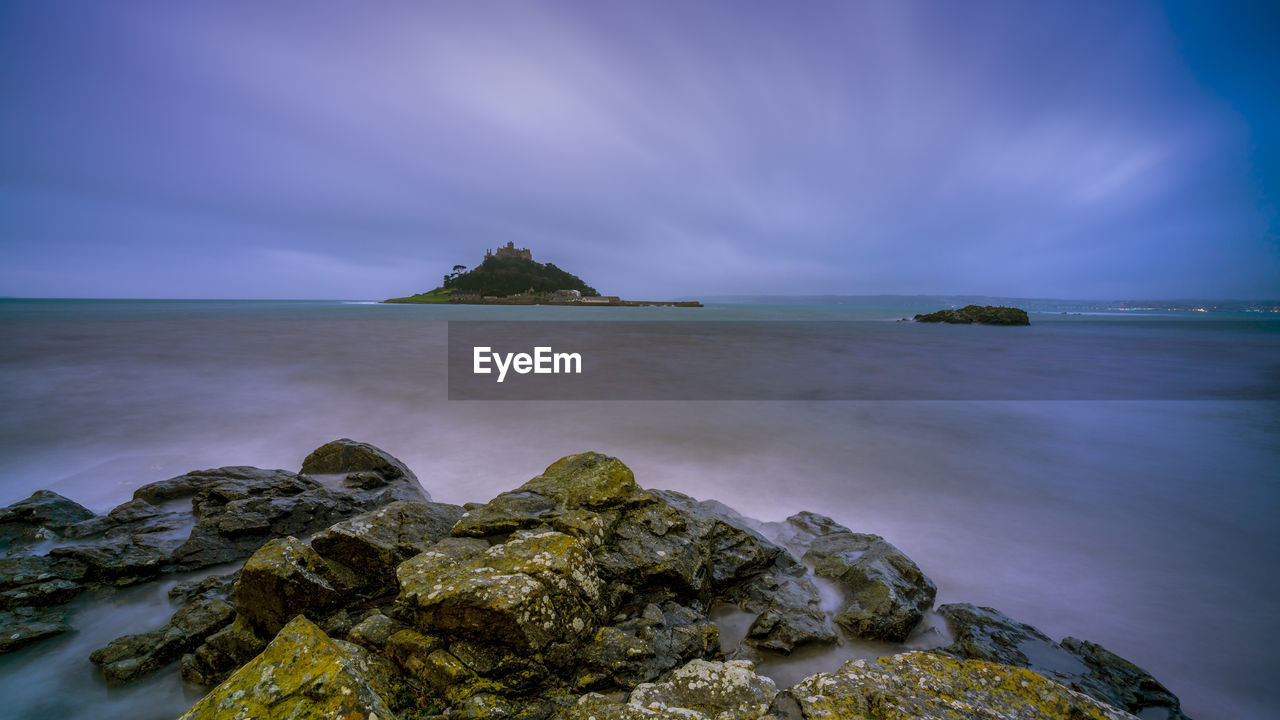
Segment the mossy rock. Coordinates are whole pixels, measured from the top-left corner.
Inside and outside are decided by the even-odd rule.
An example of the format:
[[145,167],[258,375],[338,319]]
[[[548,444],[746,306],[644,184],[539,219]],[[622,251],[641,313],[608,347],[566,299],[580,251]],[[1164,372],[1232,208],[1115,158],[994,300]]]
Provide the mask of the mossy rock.
[[231,720],[235,718],[253,718],[257,720],[327,720],[331,718],[350,720],[369,720],[394,718],[387,702],[373,687],[379,682],[364,673],[374,665],[351,656],[353,646],[334,642],[305,617],[299,616],[286,625],[264,651],[194,705],[180,720]]
[[975,718],[999,718],[1003,720],[1135,720],[1133,716],[1028,670],[976,660],[962,660],[925,652],[913,652],[882,658],[871,662],[863,660],[848,662],[835,673],[820,673],[804,679],[788,692],[799,705],[803,720],[971,720]]

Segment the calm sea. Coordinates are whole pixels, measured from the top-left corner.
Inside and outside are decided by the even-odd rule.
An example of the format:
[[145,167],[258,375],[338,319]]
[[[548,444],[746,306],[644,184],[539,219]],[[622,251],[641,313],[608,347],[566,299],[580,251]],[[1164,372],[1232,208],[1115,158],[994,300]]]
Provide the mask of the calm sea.
[[[0,506],[47,487],[101,512],[128,498],[135,486],[199,468],[241,464],[297,469],[309,450],[339,436],[373,442],[406,461],[437,501],[483,501],[532,477],[562,455],[594,449],[624,459],[642,485],[718,499],[764,521],[813,508],[859,531],[882,534],[916,560],[939,585],[938,601],[991,605],[1058,638],[1070,635],[1098,642],[1150,670],[1178,695],[1193,718],[1274,718],[1280,587],[1274,556],[1280,547],[1280,322],[1249,313],[1032,313],[1030,329],[964,328],[885,323],[930,308],[851,302],[841,305],[711,305],[702,309],[387,306],[344,302],[152,301],[2,301],[0,310]],[[1159,371],[1166,399],[988,400],[881,399],[862,401],[448,401],[446,320],[748,320],[849,322],[848,333],[871,336],[885,368],[899,366],[908,348],[919,354],[921,332],[948,333],[940,347],[977,350],[1027,337],[1041,355],[1019,363],[1062,363],[1054,348],[1100,347],[1109,373],[1136,378]],[[133,688],[107,689],[86,656],[118,634],[152,629],[171,613],[161,585],[76,602],[76,633],[0,658],[0,717],[174,718],[196,699],[171,668]],[[1229,391],[1203,380],[1219,357],[1234,362]],[[925,384],[966,379],[923,377]]]

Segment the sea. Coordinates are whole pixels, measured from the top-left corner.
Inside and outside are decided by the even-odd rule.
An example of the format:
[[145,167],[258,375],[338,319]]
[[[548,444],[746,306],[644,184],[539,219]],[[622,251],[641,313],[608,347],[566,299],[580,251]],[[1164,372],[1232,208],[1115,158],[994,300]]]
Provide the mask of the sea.
[[[899,320],[943,307],[936,298],[741,298],[697,308],[596,308],[394,305],[349,301],[0,300],[0,507],[47,488],[101,513],[130,498],[134,487],[197,469],[239,464],[296,470],[311,449],[341,436],[371,442],[405,461],[437,502],[483,502],[526,481],[561,456],[593,449],[623,459],[640,484],[720,501],[755,519],[775,522],[803,509],[820,512],[859,532],[880,534],[913,558],[938,585],[938,603],[964,602],[993,607],[1058,639],[1068,636],[1094,641],[1147,669],[1178,695],[1192,718],[1271,718],[1280,704],[1280,571],[1280,313],[1163,308],[1156,302],[1112,307],[1044,300],[1029,302],[1031,326],[1012,328],[923,325]],[[449,392],[449,322],[474,321],[711,322],[832,327],[862,348],[854,367],[865,394],[774,396],[775,377],[746,374],[727,399],[593,395],[591,399],[465,400]],[[116,636],[158,628],[173,610],[165,594],[175,578],[126,590],[85,595],[73,602],[73,632],[0,658],[0,718],[167,719],[178,717],[202,692],[180,682],[175,664],[128,688],[107,688],[87,655]],[[947,365],[951,357],[989,357],[1020,369],[1008,382],[1021,383],[1039,367],[1070,368],[1107,379],[1079,396],[1051,393],[1053,375],[1029,392],[964,394],[973,364]],[[875,649],[848,647],[767,667],[781,683]],[[806,364],[804,344],[787,367],[830,367],[841,351],[826,343],[821,364]],[[977,387],[997,387],[1002,375],[987,373]],[[926,354],[942,362],[904,362]]]

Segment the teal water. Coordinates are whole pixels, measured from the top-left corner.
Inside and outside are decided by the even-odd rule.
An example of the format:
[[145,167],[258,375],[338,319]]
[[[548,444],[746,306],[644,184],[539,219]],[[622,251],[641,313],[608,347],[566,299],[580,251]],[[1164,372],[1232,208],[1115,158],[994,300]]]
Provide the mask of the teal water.
[[[805,508],[820,511],[855,529],[883,535],[913,557],[939,585],[939,601],[991,605],[1060,639],[1067,634],[1099,642],[1150,670],[1180,696],[1192,717],[1269,717],[1280,698],[1273,687],[1279,584],[1272,559],[1280,536],[1273,519],[1280,502],[1280,403],[1266,399],[1280,380],[1280,322],[1260,313],[1102,312],[1048,306],[1032,314],[1032,330],[1047,336],[1136,339],[1157,354],[1163,342],[1199,347],[1204,357],[1243,352],[1255,369],[1234,398],[1164,401],[532,402],[448,402],[444,366],[447,319],[848,321],[884,337],[887,322],[934,308],[908,302],[848,304],[713,304],[701,309],[392,306],[326,301],[0,301],[0,505],[47,487],[101,511],[127,498],[135,486],[198,468],[237,464],[295,469],[314,446],[343,435],[372,442],[405,460],[436,499],[448,502],[483,501],[524,481],[561,455],[592,449],[618,456],[634,468],[639,483],[721,500],[749,515],[771,521]],[[96,700],[81,717],[173,718],[191,702],[171,668],[139,690],[106,690],[86,659],[102,636],[145,629],[149,613],[84,609],[76,617],[81,633],[0,659],[0,693],[13,717],[38,717],[50,698],[77,689]],[[900,358],[890,331],[881,346],[887,366]]]

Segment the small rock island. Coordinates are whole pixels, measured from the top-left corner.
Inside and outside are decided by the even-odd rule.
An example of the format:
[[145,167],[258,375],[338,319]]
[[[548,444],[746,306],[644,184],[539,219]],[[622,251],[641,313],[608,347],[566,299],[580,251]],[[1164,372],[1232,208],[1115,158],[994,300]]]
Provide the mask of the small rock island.
[[504,247],[487,251],[481,264],[470,270],[462,265],[455,265],[450,273],[444,276],[442,285],[428,292],[382,301],[394,304],[456,304],[594,306],[638,306],[703,307],[698,301],[648,301],[624,300],[616,296],[603,296],[576,276],[550,263],[543,264],[533,260],[531,251],[526,248],[516,248],[511,241]]
[[926,314],[918,314],[914,316],[914,321],[927,323],[972,324],[1015,326],[1026,326],[1030,324],[1026,311],[1019,308],[999,306],[981,306],[972,304],[958,309],[945,309]]
[[[1059,641],[990,607],[955,602],[934,607],[937,588],[921,567],[883,537],[846,528],[833,519],[807,510],[773,523],[752,520],[721,503],[640,485],[621,460],[591,451],[560,458],[524,484],[489,499],[460,506],[435,502],[404,463],[374,445],[343,438],[322,445],[304,459],[299,471],[238,466],[201,470],[140,487],[130,501],[100,516],[48,490],[0,510],[1,654],[72,629],[66,604],[80,593],[109,598],[113,589],[157,581],[175,573],[222,566],[216,573],[177,584],[168,592],[177,611],[152,631],[121,636],[89,655],[108,684],[120,686],[166,670],[207,691],[180,720],[358,718],[362,720],[765,720],[874,720],[1004,718],[1024,720],[1186,720],[1177,697],[1143,669],[1094,643],[1069,637]],[[775,681],[761,664],[796,651],[814,658],[838,643],[874,643],[878,658],[838,662],[789,686]],[[723,635],[713,616],[718,608],[733,608],[751,621],[741,639]],[[924,650],[902,643],[932,616],[947,625]],[[838,588],[838,600],[824,601],[819,582]]]

